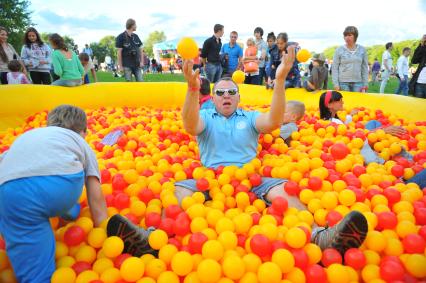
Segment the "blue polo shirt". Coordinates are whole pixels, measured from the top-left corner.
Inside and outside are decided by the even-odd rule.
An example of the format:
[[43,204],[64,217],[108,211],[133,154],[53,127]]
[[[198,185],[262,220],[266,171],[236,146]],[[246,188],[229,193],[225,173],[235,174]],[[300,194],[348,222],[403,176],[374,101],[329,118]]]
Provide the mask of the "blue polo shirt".
[[224,117],[214,109],[200,110],[200,117],[203,119],[205,126],[204,130],[197,136],[197,140],[202,164],[206,167],[215,168],[221,165],[227,166],[230,165],[236,165],[240,167],[249,162],[256,157],[257,151],[259,133],[255,126],[255,122],[260,113],[256,111],[246,111],[238,108],[229,118]]
[[229,69],[228,71],[231,72],[235,71],[238,66],[238,59],[243,56],[243,51],[241,47],[236,43],[232,48],[229,43],[227,43],[223,45],[221,49],[221,54],[223,54],[227,53],[229,56],[229,61],[228,65]]

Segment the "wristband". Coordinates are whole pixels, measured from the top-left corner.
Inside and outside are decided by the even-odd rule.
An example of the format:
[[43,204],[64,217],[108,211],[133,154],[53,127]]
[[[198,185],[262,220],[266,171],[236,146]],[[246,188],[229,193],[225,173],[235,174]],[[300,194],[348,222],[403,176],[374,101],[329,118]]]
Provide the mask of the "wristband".
[[188,86],[188,90],[192,92],[197,92],[201,89],[198,87],[194,87]]

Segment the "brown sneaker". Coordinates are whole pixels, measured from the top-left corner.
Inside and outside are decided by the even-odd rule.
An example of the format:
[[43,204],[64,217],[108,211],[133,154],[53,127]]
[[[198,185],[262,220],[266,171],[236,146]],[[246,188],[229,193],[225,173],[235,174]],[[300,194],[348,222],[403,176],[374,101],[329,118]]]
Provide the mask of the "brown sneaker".
[[124,244],[124,248],[123,253],[128,253],[133,256],[140,257],[141,255],[149,253],[157,256],[158,252],[150,247],[148,240],[149,235],[154,229],[148,228],[150,229],[146,230],[135,225],[125,217],[119,214],[116,214],[110,218],[107,224],[107,233],[108,237],[113,236],[117,236],[123,240]]
[[352,248],[357,248],[361,246],[366,237],[368,230],[368,224],[366,219],[364,215],[357,211],[352,211],[344,217],[340,222],[333,227],[327,227],[317,232],[313,235],[312,242],[317,245],[323,250],[329,248],[333,248],[339,251],[343,257],[346,250]]

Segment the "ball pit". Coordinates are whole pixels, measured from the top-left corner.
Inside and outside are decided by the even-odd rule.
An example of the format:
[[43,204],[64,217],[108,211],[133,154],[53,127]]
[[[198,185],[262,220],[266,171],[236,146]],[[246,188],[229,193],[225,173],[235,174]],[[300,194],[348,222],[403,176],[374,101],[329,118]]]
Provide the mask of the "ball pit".
[[[102,84],[70,89],[37,86],[7,87],[0,97],[9,107],[0,108],[0,152],[5,151],[18,135],[29,129],[45,125],[46,109],[62,103],[71,103],[85,108],[88,115],[89,131],[86,140],[96,152],[103,180],[102,189],[106,197],[109,215],[120,213],[142,227],[153,226],[161,229],[148,240],[159,251],[159,256],[145,255],[139,258],[123,253],[123,241],[114,237],[106,238],[106,221],[98,228],[93,227],[85,193],[79,198],[83,209],[78,220],[59,229],[57,219],[51,220],[57,243],[56,257],[57,267],[51,282],[236,282],[382,282],[386,281],[421,282],[426,276],[426,196],[415,184],[404,184],[397,179],[402,176],[409,178],[426,166],[426,145],[425,102],[411,98],[363,94],[344,94],[347,111],[353,107],[381,101],[382,109],[362,109],[347,127],[331,125],[318,119],[317,95],[308,95],[300,90],[289,90],[286,98],[303,100],[309,109],[289,147],[279,137],[279,130],[259,138],[258,157],[240,169],[232,166],[211,170],[200,165],[196,140],[184,132],[178,106],[182,105],[185,85],[177,83],[165,84]],[[364,213],[369,223],[369,231],[365,243],[358,249],[351,249],[342,257],[334,249],[323,251],[309,241],[312,223],[334,225],[350,211],[355,209]],[[298,211],[282,199],[276,199],[268,209],[261,200],[256,200],[250,189],[261,181],[261,175],[290,179],[285,189],[289,194],[298,196],[307,207],[307,211]],[[242,103],[245,108],[266,111],[271,95],[262,88],[241,85]],[[210,189],[212,200],[206,201],[202,192],[186,197],[180,208],[173,194],[175,180],[197,178],[201,190]],[[386,135],[381,129],[371,134],[362,128],[364,123],[372,119],[378,119],[396,125],[403,125],[408,131],[407,135],[399,138]],[[364,166],[359,152],[365,138],[386,162],[384,165],[374,164]],[[0,282],[15,282],[4,248],[4,242],[0,238]],[[116,127],[125,133],[113,147],[101,144],[102,138]],[[392,157],[405,147],[414,157],[413,161]],[[402,106],[415,104],[416,108],[409,111]],[[32,103],[22,103],[24,97]]]

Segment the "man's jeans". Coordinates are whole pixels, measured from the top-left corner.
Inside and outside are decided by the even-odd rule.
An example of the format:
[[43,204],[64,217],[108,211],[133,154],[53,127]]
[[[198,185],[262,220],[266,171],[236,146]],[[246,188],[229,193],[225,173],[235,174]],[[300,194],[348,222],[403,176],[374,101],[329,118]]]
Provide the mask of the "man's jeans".
[[205,69],[207,78],[211,83],[215,83],[221,78],[222,72],[222,65],[221,67],[220,63],[206,63]]
[[123,67],[125,80],[128,82],[131,82],[132,80],[132,73],[135,77],[135,80],[138,82],[142,82],[143,80],[142,76],[141,69],[140,67]]

